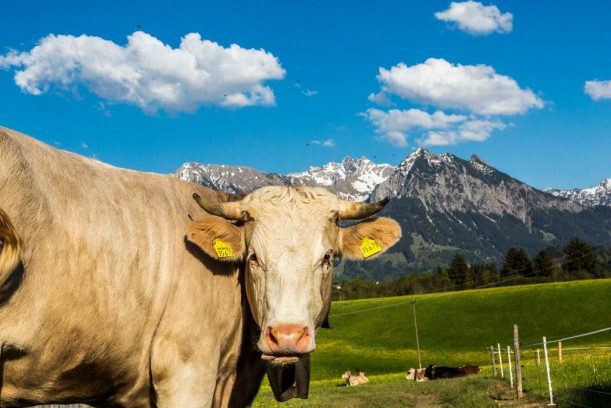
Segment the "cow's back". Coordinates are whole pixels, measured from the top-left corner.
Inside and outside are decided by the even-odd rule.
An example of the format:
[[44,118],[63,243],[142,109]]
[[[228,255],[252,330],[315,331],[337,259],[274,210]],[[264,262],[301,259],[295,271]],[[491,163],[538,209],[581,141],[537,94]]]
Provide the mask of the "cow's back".
[[[183,270],[190,276],[203,266],[185,248],[184,235],[191,216],[201,212],[190,196],[195,191],[216,200],[215,193],[165,176],[123,170],[67,152],[57,150],[21,134],[0,128],[0,206],[10,217],[23,241],[23,274],[21,283],[15,292],[7,295],[0,309],[0,338],[3,344],[2,400],[65,400],[77,395],[89,395],[92,400],[103,400],[114,394],[134,400],[147,400],[150,396],[149,383],[150,344],[166,304],[175,274]],[[43,389],[55,389],[50,395],[37,394]],[[24,386],[34,391],[23,392]]]

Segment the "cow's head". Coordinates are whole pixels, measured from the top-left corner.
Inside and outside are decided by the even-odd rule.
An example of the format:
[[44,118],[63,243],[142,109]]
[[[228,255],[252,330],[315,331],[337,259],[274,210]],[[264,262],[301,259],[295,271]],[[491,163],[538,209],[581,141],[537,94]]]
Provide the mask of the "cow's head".
[[322,324],[328,312],[331,300],[333,260],[337,257],[360,260],[372,258],[382,253],[398,241],[402,231],[395,221],[387,218],[367,219],[348,227],[339,227],[339,220],[362,220],[380,211],[389,200],[371,204],[356,203],[342,200],[326,190],[313,187],[277,187],[262,188],[244,197],[241,201],[224,203],[207,203],[193,195],[200,205],[211,215],[192,222],[186,238],[197,245],[210,256],[220,261],[245,261],[246,291],[252,315],[262,331],[257,345],[265,357],[282,359],[310,352],[315,348],[315,332]]

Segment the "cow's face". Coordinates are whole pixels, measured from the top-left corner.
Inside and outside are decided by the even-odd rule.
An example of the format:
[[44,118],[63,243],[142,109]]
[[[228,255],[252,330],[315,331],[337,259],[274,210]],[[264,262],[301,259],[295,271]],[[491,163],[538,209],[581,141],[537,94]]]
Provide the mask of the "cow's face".
[[263,354],[271,357],[300,355],[315,349],[315,332],[322,324],[330,307],[334,258],[342,256],[351,259],[368,259],[385,251],[400,238],[401,230],[396,222],[388,218],[369,219],[342,229],[338,224],[339,219],[359,219],[368,217],[382,209],[387,200],[374,204],[363,204],[344,201],[323,189],[310,187],[295,188],[279,187],[266,187],[252,193],[239,202],[216,204],[199,203],[213,215],[197,220],[191,225],[187,238],[217,260],[245,261],[246,290],[253,317],[261,329],[261,335],[257,344]]

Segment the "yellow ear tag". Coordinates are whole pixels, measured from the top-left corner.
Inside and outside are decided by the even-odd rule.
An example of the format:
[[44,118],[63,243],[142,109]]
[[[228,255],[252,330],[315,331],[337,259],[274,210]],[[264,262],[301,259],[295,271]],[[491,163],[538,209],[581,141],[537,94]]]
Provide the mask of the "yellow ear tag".
[[382,249],[375,239],[367,238],[369,237],[363,237],[360,247],[361,252],[364,258],[368,258],[382,251]]
[[213,245],[218,257],[221,258],[233,257],[234,255],[233,251],[230,245],[219,239],[215,239],[213,243]]

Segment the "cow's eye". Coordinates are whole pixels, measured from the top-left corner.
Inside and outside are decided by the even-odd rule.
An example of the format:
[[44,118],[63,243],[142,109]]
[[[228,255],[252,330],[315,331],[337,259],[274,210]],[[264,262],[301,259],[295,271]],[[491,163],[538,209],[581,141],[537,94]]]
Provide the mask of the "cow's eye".
[[247,259],[250,263],[254,265],[258,265],[258,259],[255,253],[253,252],[252,252],[248,255]]

